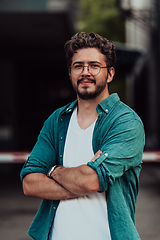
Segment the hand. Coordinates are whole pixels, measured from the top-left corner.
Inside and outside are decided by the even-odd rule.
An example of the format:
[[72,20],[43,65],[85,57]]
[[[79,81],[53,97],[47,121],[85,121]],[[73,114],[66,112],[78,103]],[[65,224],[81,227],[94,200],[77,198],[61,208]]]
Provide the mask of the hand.
[[98,157],[101,157],[99,156],[103,153],[102,152],[101,150],[98,150],[95,154],[93,158],[92,157],[91,161],[95,161]]
[[[90,194],[94,192],[96,192],[100,191],[100,187],[98,173],[97,175],[96,171],[86,164],[85,164],[75,167],[68,167],[58,166],[51,174],[51,176],[57,183],[75,196],[79,196],[78,197]],[[94,156],[91,161],[95,161],[102,153],[101,149],[100,151],[99,149]]]

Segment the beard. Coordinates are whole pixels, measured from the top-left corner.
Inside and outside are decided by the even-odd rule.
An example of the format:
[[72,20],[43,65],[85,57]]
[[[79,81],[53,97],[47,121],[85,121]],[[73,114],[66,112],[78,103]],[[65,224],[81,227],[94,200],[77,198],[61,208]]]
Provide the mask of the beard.
[[[77,81],[77,85],[76,85],[72,83],[72,85],[76,93],[80,99],[85,100],[90,100],[94,99],[100,95],[106,87],[107,83],[108,75],[107,75],[106,79],[97,85],[96,86],[96,81],[94,79],[88,78],[82,78]],[[90,81],[94,84],[95,84],[95,89],[94,91],[90,91],[88,88],[88,86],[84,86],[83,89],[79,90],[78,85],[79,87],[80,82],[84,80],[85,79],[86,79]]]

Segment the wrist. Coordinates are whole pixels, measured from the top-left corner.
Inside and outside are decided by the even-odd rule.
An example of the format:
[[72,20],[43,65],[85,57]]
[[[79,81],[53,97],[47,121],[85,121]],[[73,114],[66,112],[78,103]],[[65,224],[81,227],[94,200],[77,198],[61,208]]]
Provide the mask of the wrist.
[[47,177],[52,178],[52,176],[51,176],[54,171],[58,166],[59,168],[59,165],[54,165],[49,171],[47,175]]

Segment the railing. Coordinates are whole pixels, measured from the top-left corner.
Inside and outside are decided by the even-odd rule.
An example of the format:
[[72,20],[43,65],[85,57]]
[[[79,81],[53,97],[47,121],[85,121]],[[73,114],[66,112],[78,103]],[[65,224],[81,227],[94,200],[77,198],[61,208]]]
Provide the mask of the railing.
[[[22,151],[20,152],[0,152],[0,164],[9,164],[14,163],[12,164],[19,163],[24,163],[27,159],[30,154],[30,152],[28,151],[22,152]],[[160,163],[160,151],[144,151],[143,156],[142,162],[143,161],[145,163]]]
[[31,152],[0,152],[0,164],[13,163],[24,163],[27,159],[30,153]]

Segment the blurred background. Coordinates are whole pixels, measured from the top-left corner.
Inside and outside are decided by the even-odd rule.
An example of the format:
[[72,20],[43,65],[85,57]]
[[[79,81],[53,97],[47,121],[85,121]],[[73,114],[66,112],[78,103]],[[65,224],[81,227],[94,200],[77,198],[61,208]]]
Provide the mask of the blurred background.
[[136,225],[142,240],[160,240],[160,209],[159,205],[160,199],[160,126],[159,122],[160,116],[160,73],[159,69],[160,63],[160,0],[154,0],[38,0],[0,0],[0,7],[0,240],[25,240],[30,239],[26,232],[37,210],[41,200],[23,195],[19,177],[19,173],[36,140],[43,123],[54,110],[70,102],[76,98],[69,79],[67,69],[63,45],[74,33],[82,31],[89,32],[96,32],[113,41],[116,46],[116,75],[110,87],[110,93],[117,92],[122,100],[136,111],[144,123],[146,135],[146,144],[143,158],[144,162],[140,179],[140,190],[137,204]]

